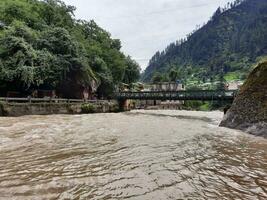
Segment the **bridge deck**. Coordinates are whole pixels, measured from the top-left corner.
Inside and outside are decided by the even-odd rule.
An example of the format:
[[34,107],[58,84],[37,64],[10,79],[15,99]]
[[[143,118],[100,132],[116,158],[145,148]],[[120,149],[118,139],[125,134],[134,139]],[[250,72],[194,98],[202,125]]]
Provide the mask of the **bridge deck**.
[[235,90],[220,91],[212,90],[200,90],[198,91],[156,91],[136,92],[120,92],[116,94],[117,99],[124,100],[128,99],[137,100],[204,100],[208,101],[215,100],[233,100],[238,92]]

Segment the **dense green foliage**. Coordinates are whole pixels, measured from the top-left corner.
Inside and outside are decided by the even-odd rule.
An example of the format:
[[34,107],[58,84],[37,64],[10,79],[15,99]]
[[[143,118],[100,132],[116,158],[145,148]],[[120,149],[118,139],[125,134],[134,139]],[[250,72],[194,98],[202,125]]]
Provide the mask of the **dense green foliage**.
[[120,51],[121,45],[119,40],[111,38],[110,34],[101,28],[94,21],[86,22],[88,21],[75,20],[74,15],[75,8],[67,5],[58,0],[46,0],[42,1],[34,0],[0,0],[0,88],[2,95],[8,91],[19,91],[25,94],[28,94],[35,89],[55,89],[63,96],[71,96],[71,91],[80,88],[92,89],[98,85],[98,96],[108,96],[113,92],[116,86],[122,82],[129,83],[133,82],[139,79],[140,68],[137,63],[130,58],[126,56]]
[[199,83],[212,82],[220,80],[222,75],[226,80],[240,79],[244,79],[254,63],[263,56],[267,55],[267,0],[237,0],[236,2],[230,3],[224,8],[219,8],[208,22],[201,28],[188,35],[186,39],[181,40],[171,44],[162,52],[157,52],[151,59],[148,67],[143,75],[143,81],[164,80],[169,77],[169,73],[175,69],[178,71],[179,76],[186,83],[195,82]]
[[88,103],[84,104],[81,106],[82,113],[84,114],[95,113],[97,109],[96,106],[96,105]]

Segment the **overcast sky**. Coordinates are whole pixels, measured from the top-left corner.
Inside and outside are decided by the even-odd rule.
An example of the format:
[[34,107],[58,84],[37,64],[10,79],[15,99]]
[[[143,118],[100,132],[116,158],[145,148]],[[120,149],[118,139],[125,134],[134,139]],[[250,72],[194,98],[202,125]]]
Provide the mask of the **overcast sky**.
[[77,8],[76,13],[76,18],[88,20],[94,19],[100,26],[110,32],[113,38],[120,39],[122,43],[122,50],[125,54],[129,55],[139,63],[143,69],[146,67],[149,60],[157,50],[163,50],[168,44],[186,36],[190,32],[195,29],[197,25],[200,25],[207,21],[219,6],[223,6],[233,0],[64,0],[65,3],[69,5],[73,5]]

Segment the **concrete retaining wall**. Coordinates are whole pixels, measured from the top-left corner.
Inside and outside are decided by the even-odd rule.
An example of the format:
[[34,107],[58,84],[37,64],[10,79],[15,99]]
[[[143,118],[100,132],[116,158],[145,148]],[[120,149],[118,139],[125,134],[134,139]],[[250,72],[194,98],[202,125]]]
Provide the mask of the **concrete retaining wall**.
[[41,115],[62,114],[79,114],[94,113],[98,113],[117,112],[118,110],[118,103],[115,101],[110,102],[106,101],[108,102],[103,102],[96,104],[91,104],[90,106],[94,107],[93,112],[87,112],[82,109],[86,104],[70,103],[10,103],[0,102],[0,116],[13,116],[34,115]]

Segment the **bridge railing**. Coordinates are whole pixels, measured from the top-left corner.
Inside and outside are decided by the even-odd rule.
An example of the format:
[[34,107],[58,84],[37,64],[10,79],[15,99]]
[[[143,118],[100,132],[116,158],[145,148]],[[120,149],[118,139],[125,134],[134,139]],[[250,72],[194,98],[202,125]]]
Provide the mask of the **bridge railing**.
[[153,91],[133,92],[124,91],[126,92],[120,92],[116,94],[116,98],[121,99],[138,99],[143,100],[141,99],[150,100],[157,100],[155,99],[162,100],[210,100],[215,99],[213,100],[222,99],[232,99],[236,96],[237,92],[236,90],[228,90],[224,91],[224,90],[219,91],[213,90],[200,90],[196,91]]
[[77,99],[73,99],[55,98],[16,98],[4,97],[0,97],[0,101],[10,103],[73,103],[101,103],[106,101],[104,100],[93,100]]
[[[129,99],[150,100],[207,100],[228,99],[232,100],[237,94],[237,90],[216,91],[208,90],[200,90],[198,91],[155,91],[133,92],[119,92],[115,94],[115,99]],[[107,102],[104,100],[93,100],[75,99],[53,98],[16,98],[4,97],[0,97],[0,101],[4,102],[23,103],[98,103]]]

